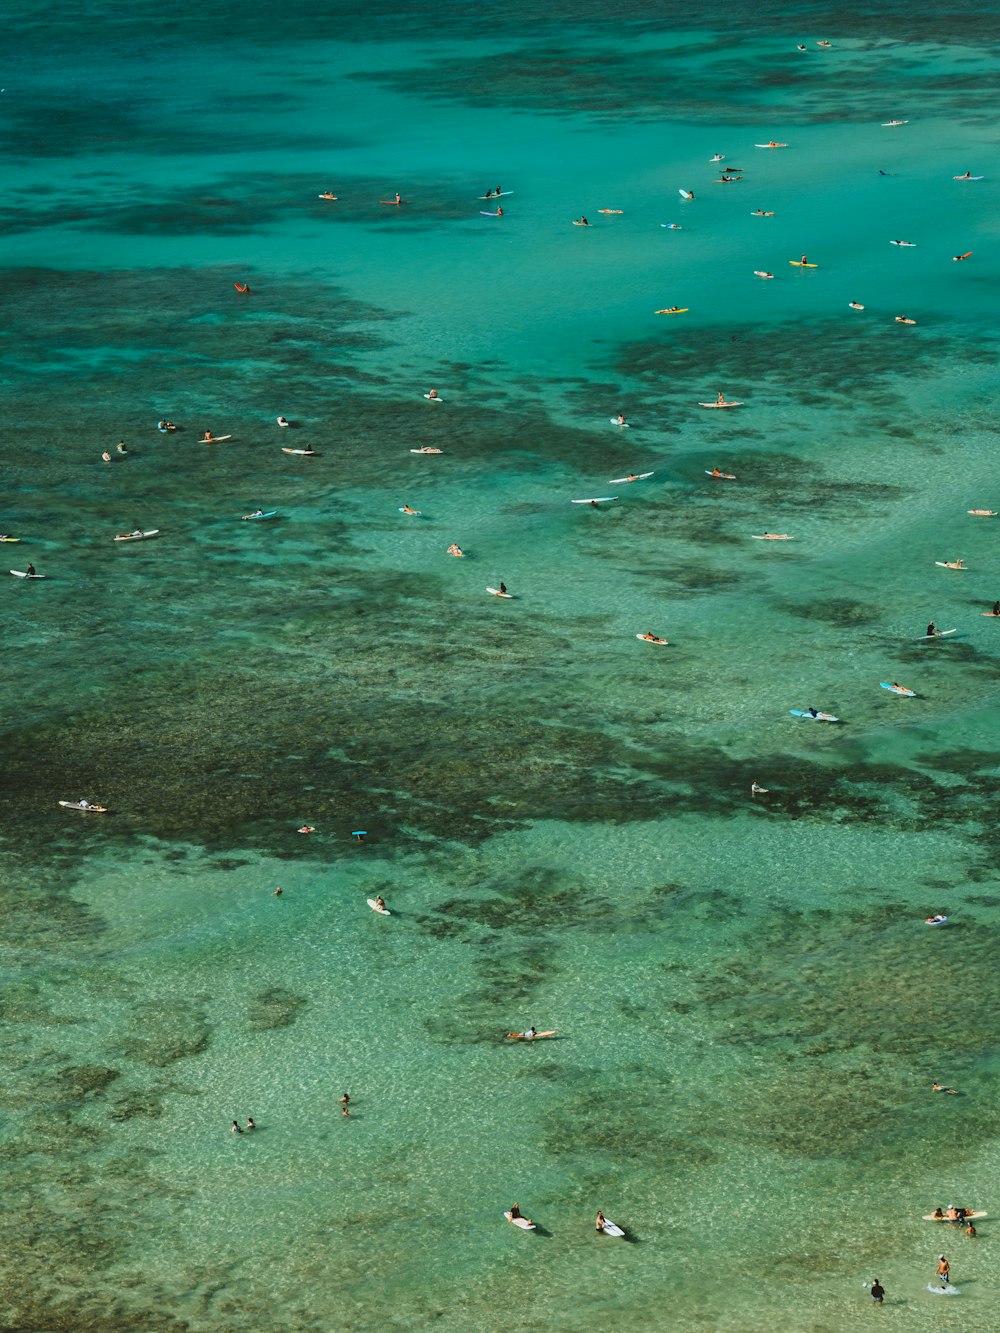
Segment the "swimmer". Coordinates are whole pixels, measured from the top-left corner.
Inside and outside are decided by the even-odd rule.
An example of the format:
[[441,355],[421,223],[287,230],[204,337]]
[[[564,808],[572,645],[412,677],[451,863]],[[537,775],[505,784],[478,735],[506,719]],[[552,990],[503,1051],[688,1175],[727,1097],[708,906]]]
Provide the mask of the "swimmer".
[[768,794],[769,789],[763,787],[756,783],[756,781],[752,781],[751,788],[751,795],[764,794]]
[[297,831],[298,833],[303,834],[307,834],[316,831],[314,826],[302,825]]
[[954,177],[956,180],[961,179],[971,179],[972,173],[969,171],[959,176]]
[[596,1216],[596,1231],[600,1233],[604,1231],[605,1225],[605,1219],[602,1211],[599,1209]]
[[720,391],[717,396],[717,404],[722,405],[727,401],[723,392]]
[[932,1082],[931,1088],[933,1092],[955,1095],[959,1095],[958,1090],[952,1087]]
[[965,1231],[965,1235],[971,1238],[975,1238],[977,1235],[976,1227],[970,1222]]
[[966,259],[971,256],[973,252],[969,251],[971,252],[967,252],[953,256],[953,262],[960,262]]
[[208,443],[213,442],[215,438],[210,430],[206,430],[200,442]]
[[282,896],[283,892],[283,888],[281,886],[277,886],[273,892],[272,896]]
[[507,587],[505,583],[501,581],[498,589],[501,594],[506,594],[507,590]]
[[124,441],[122,440],[116,445],[116,449],[118,453],[123,455],[127,453],[127,449]]
[[106,450],[102,452],[102,460],[107,463],[111,463],[111,454]]
[[238,1122],[239,1121],[233,1120],[230,1132],[242,1135],[243,1131]]
[[1000,601],[995,601],[993,605],[992,613],[991,614],[995,616],[1000,616]]
[[[925,924],[932,925],[944,924],[948,918],[941,914],[937,914],[924,920]],[[949,1089],[932,1087],[932,1090],[939,1091],[954,1091]]]
[[349,1094],[345,1092],[339,1100],[339,1104],[349,1104],[350,1100]]
[[252,1117],[248,1117],[247,1120],[246,1128],[249,1132],[255,1130],[256,1126],[254,1121]]
[[235,283],[234,286],[237,291],[242,294],[250,294],[251,290],[248,284],[244,283],[243,284]]
[[849,303],[849,307],[856,310],[864,310],[864,305],[853,300]]
[[420,511],[417,511],[409,506],[408,504],[404,504],[401,508],[401,512],[410,515],[419,515]]

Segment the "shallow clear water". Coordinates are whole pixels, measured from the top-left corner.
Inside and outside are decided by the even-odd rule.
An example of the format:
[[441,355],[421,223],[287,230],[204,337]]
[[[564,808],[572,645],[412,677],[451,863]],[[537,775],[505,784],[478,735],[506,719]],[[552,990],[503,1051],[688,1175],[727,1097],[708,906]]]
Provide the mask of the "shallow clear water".
[[[988,1220],[974,1243],[919,1221],[939,1203],[987,1207],[998,1164],[994,801],[999,677],[995,522],[965,512],[994,506],[996,35],[980,12],[733,11],[721,22],[574,6],[573,14],[290,10],[277,34],[271,11],[206,6],[176,18],[148,12],[15,16],[4,84],[5,512],[9,565],[48,576],[6,585],[3,1009],[9,1029],[0,1130],[9,1168],[3,1322],[48,1329],[598,1328],[841,1329],[878,1275],[901,1328],[939,1327],[946,1308],[926,1290],[940,1246],[948,1247],[966,1324],[998,1329]],[[594,1235],[596,1208],[628,1228],[628,1244]],[[525,1236],[501,1218],[515,1197],[540,1227]],[[536,1046],[503,1039],[532,1023],[559,1036]],[[153,541],[115,546],[110,538],[135,526],[162,530]],[[843,718],[835,728],[790,717],[811,704]],[[59,809],[79,796],[111,807],[103,818]],[[499,183],[511,190],[499,219],[478,196]],[[746,405],[725,414],[698,407],[721,391]],[[716,185],[715,151],[745,179]],[[919,643],[929,619],[956,636]]]

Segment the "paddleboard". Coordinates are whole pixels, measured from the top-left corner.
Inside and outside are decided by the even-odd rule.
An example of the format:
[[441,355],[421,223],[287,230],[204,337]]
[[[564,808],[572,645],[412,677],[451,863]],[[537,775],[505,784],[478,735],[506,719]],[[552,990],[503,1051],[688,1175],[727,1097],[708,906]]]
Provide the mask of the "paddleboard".
[[409,516],[422,516],[422,511],[416,511],[402,507],[399,507],[399,512],[406,514]]
[[477,197],[481,200],[496,199],[494,198],[505,197],[514,193],[513,191],[496,191],[491,194]]
[[765,149],[783,148],[789,145],[786,143],[767,143],[765,144],[755,144],[755,147]]
[[609,419],[610,424],[620,427],[624,428],[629,427],[630,423],[626,421],[620,421],[616,418]]
[[250,290],[248,284],[243,284],[234,282],[234,287],[240,294],[250,294]]
[[963,570],[967,568],[963,563],[953,562],[948,562],[934,561],[936,566],[954,569]]
[[639,480],[646,479],[655,474],[652,471],[647,473],[615,479],[611,479],[611,484],[630,483]]
[[537,1032],[532,1035],[528,1033],[516,1032],[506,1034],[508,1039],[529,1040],[536,1040],[540,1038],[546,1038],[555,1036],[559,1030],[548,1030],[541,1032]]
[[741,175],[722,178],[716,178],[713,183],[736,183],[742,181],[743,177]]
[[199,442],[208,444],[212,444],[227,441],[234,437],[229,434],[221,436],[213,436],[209,441],[202,438]]
[[44,575],[34,574],[24,571],[12,570],[9,572],[15,576],[21,578],[37,578],[39,579],[47,577]]
[[668,646],[669,641],[662,638],[656,637],[650,638],[646,633],[637,633],[635,637],[639,640],[647,642],[657,646]]
[[[989,1213],[984,1210],[970,1210],[966,1215],[966,1220],[978,1220],[987,1217]],[[945,1216],[939,1217],[932,1213],[927,1215],[922,1215],[922,1220],[937,1222],[954,1222],[954,1219],[950,1219]]]
[[409,201],[403,200],[394,200],[390,201],[386,200],[380,200],[379,203],[383,205],[392,206],[400,206],[409,203]]
[[881,123],[882,127],[898,127],[909,123],[909,120],[893,120]]
[[480,216],[497,217],[502,216],[501,212],[495,212],[480,210]]
[[276,418],[277,425],[280,427],[286,428],[290,427],[291,423],[283,416],[280,416]]
[[735,480],[736,478],[735,474],[725,474],[720,472],[705,470],[705,474],[716,479]]
[[789,712],[798,718],[816,721],[828,722],[832,723],[841,721],[839,717],[821,712],[814,716],[806,710],[790,709]]
[[911,248],[916,248],[916,243],[899,240],[890,240],[890,244],[898,247]]
[[668,223],[659,224],[661,228],[677,230],[683,229],[680,224]]
[[970,251],[954,256],[953,257],[953,262],[960,262],[970,257],[974,252]]
[[934,634],[918,636],[916,641],[923,641],[951,635],[957,633],[957,628],[953,628],[945,631],[938,631]]
[[612,209],[605,208],[596,210],[599,214],[610,215],[622,215],[624,210],[618,209]]
[[817,268],[818,264],[813,262],[793,261],[788,261],[792,266],[808,268]]
[[89,813],[106,813],[108,808],[98,805],[90,804],[84,805],[79,802],[61,800],[57,803],[63,807],[77,810]]
[[900,316],[895,317],[895,322],[905,325],[915,325],[916,321],[911,318]]
[[591,225],[587,222],[581,219],[582,220],[573,220],[572,225],[580,227],[588,227]]
[[487,586],[486,592],[500,598],[509,599],[513,599],[513,595],[507,592],[503,592],[496,588],[491,586]]
[[774,274],[767,271],[761,271],[755,270],[753,275],[763,279],[774,279]]
[[733,401],[729,402],[699,402],[699,405],[708,409],[717,409],[736,408],[745,404],[741,401]]
[[612,1222],[605,1219],[601,1233],[613,1237],[624,1237],[625,1233],[624,1230]]
[[278,511],[267,511],[260,514],[251,514],[242,516],[242,521],[250,521],[269,518],[275,516]]
[[571,500],[571,503],[578,504],[596,504],[614,501],[618,499],[617,495],[609,497],[597,497]]
[[974,175],[970,176],[962,174],[964,175],[953,176],[953,180],[960,181],[964,180],[979,181],[985,178],[981,175]]
[[21,541],[20,538],[3,535],[4,536],[0,536],[0,542],[5,543],[16,543]]
[[141,540],[158,534],[160,530],[146,530],[128,534],[115,535],[113,539],[116,542]]
[[774,211],[758,210],[753,210],[751,213],[752,216],[763,217],[771,217],[775,216]]
[[[942,926],[948,923],[949,919],[947,916],[937,916],[937,917],[925,919],[924,925],[932,926]],[[952,1219],[944,1219],[948,1221]]]
[[391,913],[390,909],[378,905],[374,899],[368,898],[366,901],[371,909],[378,914],[386,915],[390,915]]
[[726,155],[716,154],[711,158],[709,160],[710,163],[716,163],[720,162],[724,160]]
[[[969,515],[978,516],[988,516],[990,517],[997,516],[998,511],[994,511],[985,509],[974,509],[966,511]],[[19,540],[17,539],[4,539],[0,538],[0,540]]]
[[992,618],[996,617],[1000,617],[1000,613],[991,611],[989,612],[979,613],[983,616]]
[[659,309],[653,312],[658,315],[687,313],[690,309],[685,307],[686,308],[670,308]]
[[333,195],[329,193],[325,193],[317,196],[320,199],[331,201],[337,201],[338,197]]
[[422,395],[426,399],[433,402],[439,402],[443,401],[441,397],[436,394],[426,393]]
[[693,192],[690,192],[682,188],[678,191],[682,198],[689,200],[693,200],[694,197]]
[[916,697],[916,692],[908,688],[882,681],[880,684],[882,688],[895,694],[908,697]]
[[852,301],[848,303],[850,308],[855,309],[853,310],[863,311],[865,308],[863,304]]
[[750,534],[754,539],[763,540],[782,541],[793,540],[792,537],[786,534],[774,534],[766,533],[764,534]]
[[432,454],[437,455],[443,453],[443,450],[434,447],[424,446],[425,447],[409,449],[412,454]]
[[510,1222],[519,1227],[526,1230],[531,1229],[535,1229],[535,1224],[527,1219],[522,1217],[513,1218],[509,1210],[503,1213],[504,1217]]
[[315,455],[317,451],[310,449],[299,449],[284,447],[282,447],[282,452],[292,455],[311,456]]

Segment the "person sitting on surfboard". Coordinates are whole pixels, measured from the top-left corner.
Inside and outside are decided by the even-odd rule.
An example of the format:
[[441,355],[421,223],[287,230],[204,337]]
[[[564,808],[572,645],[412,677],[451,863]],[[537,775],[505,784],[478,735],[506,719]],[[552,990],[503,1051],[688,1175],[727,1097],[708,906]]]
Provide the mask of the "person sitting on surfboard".
[[626,425],[628,424],[625,417],[623,413],[619,412],[617,416],[617,424],[622,425]]
[[202,442],[212,442],[214,438],[212,432],[206,429],[206,430],[202,438]]
[[933,621],[928,624],[926,632],[926,637],[936,636],[938,632],[936,625]]
[[36,571],[32,563],[29,563],[27,567],[26,573],[30,576],[34,576]]
[[376,908],[382,911],[386,910],[386,905],[384,900],[381,895],[377,895],[375,899]]
[[437,390],[432,388],[428,391],[427,398],[430,399],[436,399],[438,396]]
[[531,1224],[531,1219],[523,1218],[523,1215],[520,1210],[519,1204],[515,1202],[512,1205],[510,1209],[510,1217],[511,1221],[518,1219],[522,1219]]
[[582,217],[578,220],[577,225],[586,226],[590,225],[584,214],[580,216]]
[[502,594],[506,594],[507,590],[506,584],[502,580],[499,584],[499,592]]
[[106,462],[111,462],[111,454],[106,450],[102,452],[102,460]]

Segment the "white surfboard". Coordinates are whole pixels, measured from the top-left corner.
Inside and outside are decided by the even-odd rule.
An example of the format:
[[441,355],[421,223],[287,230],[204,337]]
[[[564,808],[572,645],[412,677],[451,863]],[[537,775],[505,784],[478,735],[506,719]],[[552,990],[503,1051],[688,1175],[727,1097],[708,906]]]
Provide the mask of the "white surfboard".
[[114,542],[135,541],[142,540],[157,535],[160,530],[142,530],[126,534],[118,534],[113,537]]
[[486,592],[500,598],[509,599],[513,599],[513,595],[499,590],[499,589],[492,586],[487,586]]
[[614,496],[608,497],[596,497],[571,500],[572,504],[597,504],[615,501],[620,497]]
[[312,449],[299,449],[286,447],[282,447],[282,452],[292,455],[313,456],[318,452]]
[[512,1217],[510,1211],[508,1210],[502,1214],[506,1219],[514,1225],[525,1230],[532,1229],[536,1229],[536,1224],[523,1217]]
[[604,1235],[615,1237],[624,1237],[625,1233],[624,1230],[612,1222],[605,1219],[602,1231]]
[[616,418],[609,419],[610,424],[623,428],[627,428],[631,424],[626,421],[620,421]]
[[636,633],[635,637],[639,640],[658,646],[668,646],[669,641],[662,638],[656,637],[651,638],[645,633]]
[[8,571],[16,577],[23,578],[37,578],[39,579],[44,578],[47,576],[34,573],[29,573],[25,571],[12,570]]
[[727,401],[722,403],[716,402],[699,402],[699,405],[708,409],[717,409],[736,408],[745,404],[741,401]]
[[422,396],[429,401],[436,402],[440,402],[444,400],[439,396],[441,395],[426,393]]
[[654,475],[653,471],[645,473],[615,479],[611,479],[611,484],[630,483],[639,480],[646,479]]
[[368,897],[367,902],[371,910],[379,914],[386,915],[391,915],[390,909],[378,905],[375,899],[369,898]]
[[198,441],[201,443],[212,444],[226,441],[232,439],[233,435],[224,435],[222,436],[213,436],[210,440],[206,440],[203,438]]
[[951,635],[957,633],[957,627],[943,631],[938,631],[934,634],[918,636],[916,641],[922,641],[934,639]]
[[681,197],[687,200],[692,200],[694,197],[693,192],[690,192],[682,188],[679,188],[679,193]]
[[412,454],[429,454],[438,455],[443,453],[442,449],[426,446],[419,448],[413,448],[408,451]]
[[936,566],[952,569],[964,570],[967,568],[964,563],[935,561]]

